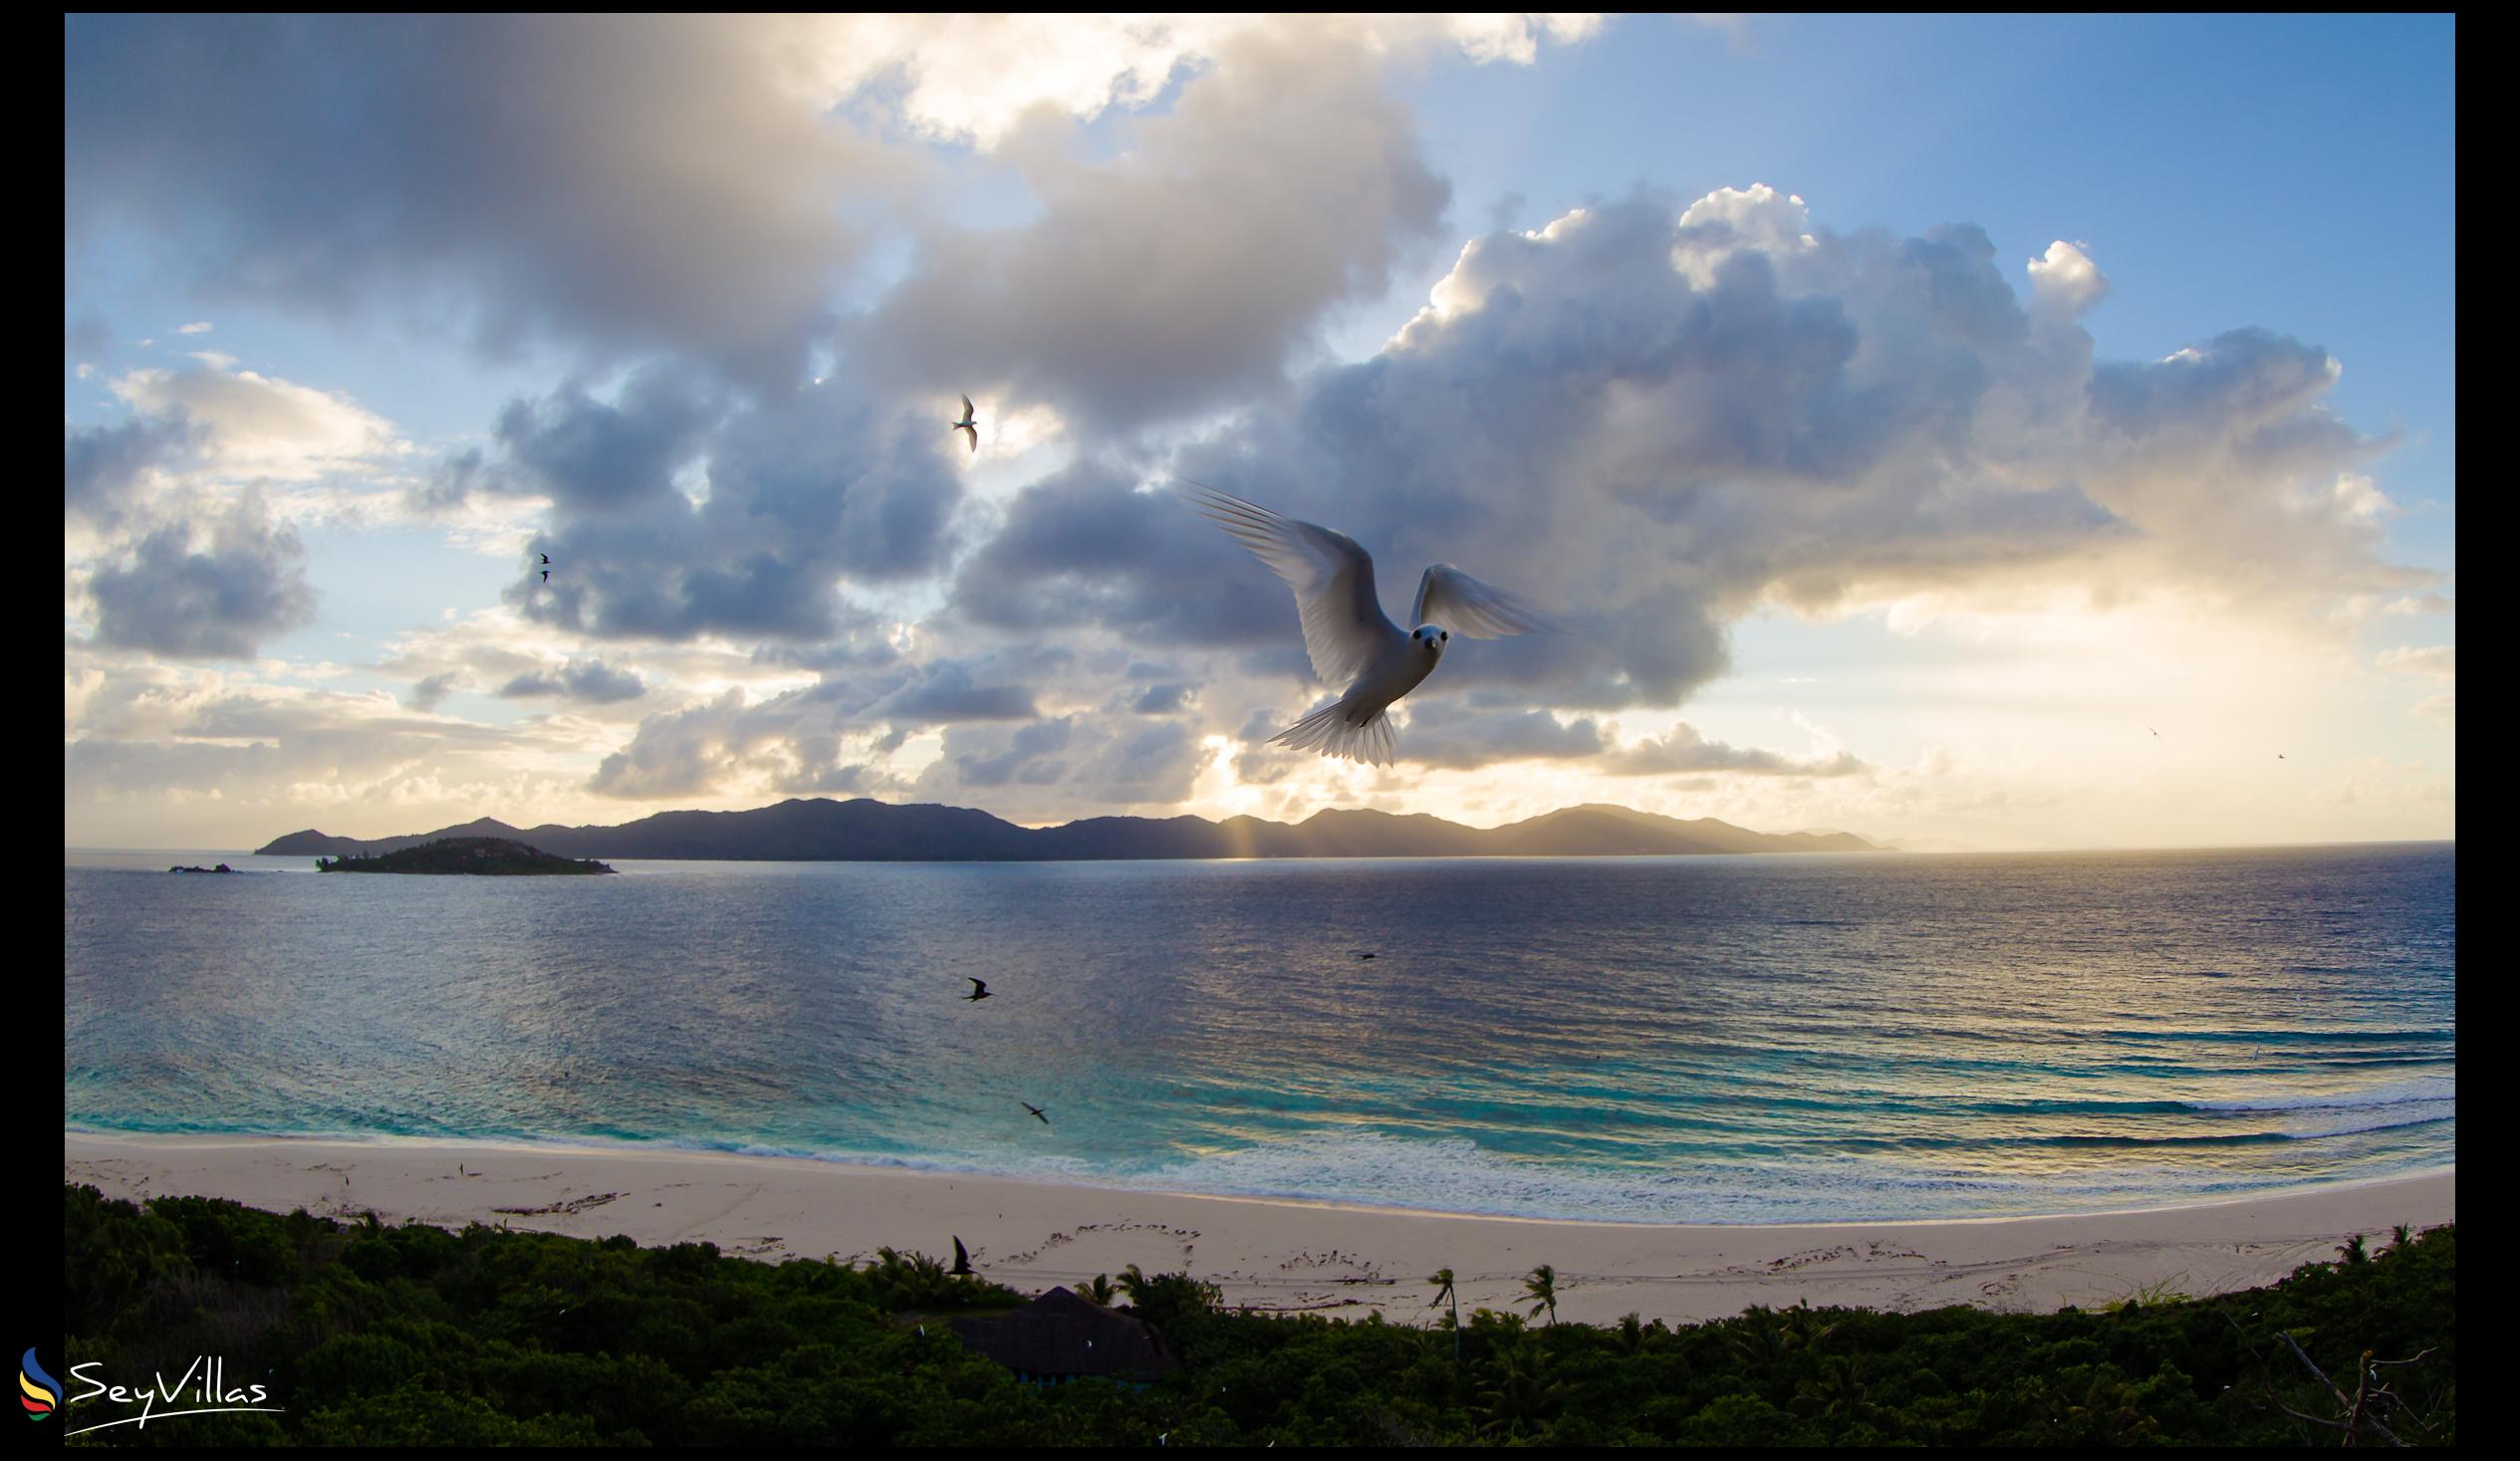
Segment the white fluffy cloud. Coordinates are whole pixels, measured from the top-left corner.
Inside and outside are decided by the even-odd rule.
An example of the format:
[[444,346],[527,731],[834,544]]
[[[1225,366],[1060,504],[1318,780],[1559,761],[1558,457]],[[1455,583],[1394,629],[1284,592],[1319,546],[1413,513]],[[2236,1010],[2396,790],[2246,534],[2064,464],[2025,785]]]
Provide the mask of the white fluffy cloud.
[[203,430],[199,451],[205,465],[231,478],[299,482],[348,469],[362,468],[412,451],[387,421],[338,393],[239,368],[225,357],[181,368],[141,367],[111,379],[111,389],[143,416],[189,420]]
[[1036,108],[1087,120],[1113,108],[1146,107],[1180,73],[1214,65],[1236,42],[1263,35],[1330,54],[1350,49],[1385,54],[1450,44],[1475,61],[1531,64],[1544,40],[1564,45],[1596,34],[1601,17],[1575,14],[1482,14],[1478,15],[1281,16],[1235,15],[1175,16],[1008,16],[987,25],[949,23],[932,16],[795,16],[767,23],[761,36],[783,83],[807,104],[826,108],[873,94],[915,134],[993,149]]

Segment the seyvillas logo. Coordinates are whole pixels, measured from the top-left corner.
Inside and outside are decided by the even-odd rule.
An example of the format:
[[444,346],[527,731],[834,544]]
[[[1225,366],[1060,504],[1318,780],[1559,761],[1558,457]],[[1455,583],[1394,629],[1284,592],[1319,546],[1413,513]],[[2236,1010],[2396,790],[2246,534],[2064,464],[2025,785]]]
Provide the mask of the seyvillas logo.
[[63,1388],[41,1366],[34,1348],[30,1347],[21,1359],[21,1400],[30,1420],[39,1421],[49,1418],[62,1403]]
[[[154,1387],[137,1388],[109,1384],[89,1372],[103,1368],[100,1360],[70,1366],[71,1377],[89,1388],[65,1402],[75,1406],[101,1397],[117,1405],[139,1404],[141,1413],[66,1431],[65,1438],[127,1423],[144,1428],[149,1420],[189,1415],[257,1411],[281,1414],[282,1408],[261,1403],[268,1397],[264,1386],[256,1384],[230,1389],[226,1384],[223,1357],[199,1356],[174,1382],[167,1382],[162,1371],[156,1372]],[[161,1403],[170,1405],[183,1401],[193,1402],[190,1409],[158,1410]],[[32,1350],[21,1372],[33,1368]]]

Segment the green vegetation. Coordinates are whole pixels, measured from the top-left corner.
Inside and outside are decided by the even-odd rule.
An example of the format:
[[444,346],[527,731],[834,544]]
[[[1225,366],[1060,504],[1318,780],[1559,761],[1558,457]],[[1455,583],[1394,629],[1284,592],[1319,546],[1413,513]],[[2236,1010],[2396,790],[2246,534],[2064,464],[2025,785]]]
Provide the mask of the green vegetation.
[[[1524,1317],[1476,1310],[1459,1331],[1220,1312],[1215,1289],[1183,1275],[1124,1274],[1117,1289],[1165,1333],[1182,1368],[1142,1391],[1094,1380],[1037,1388],[962,1347],[938,1316],[1012,1309],[1023,1297],[914,1255],[882,1251],[874,1265],[736,1260],[703,1243],[650,1248],[473,1226],[460,1232],[268,1214],[201,1197],[112,1202],[81,1185],[65,1189],[69,1360],[110,1383],[146,1384],[207,1354],[223,1357],[230,1386],[261,1382],[287,1414],[191,1416],[90,1433],[75,1444],[1149,1444],[1558,1443],[2304,1444],[2455,1443],[2454,1227],[2438,1227],[2353,1261],[2308,1265],[2268,1290],[2028,1317],[1955,1308],[1904,1317],[1862,1310],[1767,1310],[1674,1331],[1656,1323],[1527,1325]],[[102,1399],[73,1403],[68,1428],[115,1417]],[[87,1386],[62,1373],[74,1402]]]
[[449,838],[381,854],[317,859],[318,871],[485,875],[568,875],[613,873],[615,869],[600,861],[571,859],[544,852],[523,843],[498,838]]

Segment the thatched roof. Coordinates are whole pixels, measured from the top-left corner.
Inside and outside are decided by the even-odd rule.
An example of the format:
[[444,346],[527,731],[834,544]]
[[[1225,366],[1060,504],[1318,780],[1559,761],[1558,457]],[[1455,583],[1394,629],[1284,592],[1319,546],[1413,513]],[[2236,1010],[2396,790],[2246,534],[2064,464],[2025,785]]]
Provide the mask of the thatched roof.
[[999,1318],[958,1318],[949,1322],[966,1346],[1024,1375],[1048,1377],[1093,1375],[1152,1380],[1170,1371],[1176,1364],[1157,1332],[1139,1320],[1093,1303],[1064,1288],[1055,1288],[1025,1309]]

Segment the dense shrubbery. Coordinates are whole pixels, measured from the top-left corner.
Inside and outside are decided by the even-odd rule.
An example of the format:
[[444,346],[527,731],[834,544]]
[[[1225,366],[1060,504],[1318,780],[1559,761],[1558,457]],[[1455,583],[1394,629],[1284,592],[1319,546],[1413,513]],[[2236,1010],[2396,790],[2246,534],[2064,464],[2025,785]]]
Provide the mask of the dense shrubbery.
[[[1143,1392],[1095,1381],[1036,1389],[964,1349],[933,1314],[1012,1307],[1022,1296],[895,1253],[869,1267],[730,1259],[706,1243],[656,1249],[471,1226],[461,1233],[267,1214],[211,1199],[162,1198],[140,1207],[66,1188],[69,1360],[130,1385],[219,1354],[231,1384],[264,1383],[287,1414],[198,1416],[92,1433],[78,1443],[588,1444],[1118,1444],[1484,1442],[1769,1444],[2337,1443],[2337,1418],[2364,1384],[2393,1392],[2363,1409],[2405,1442],[2454,1443],[2454,1229],[2445,1226],[2243,1295],[2013,1317],[1957,1308],[1904,1317],[1858,1310],[1757,1310],[1715,1325],[1543,1325],[1479,1310],[1464,1324],[1458,1364],[1446,1330],[1217,1312],[1214,1289],[1179,1275],[1128,1275],[1120,1289],[1162,1326],[1183,1367]],[[101,1399],[67,1411],[70,1429],[111,1417]],[[2344,1394],[2311,1375],[2285,1333]]]

